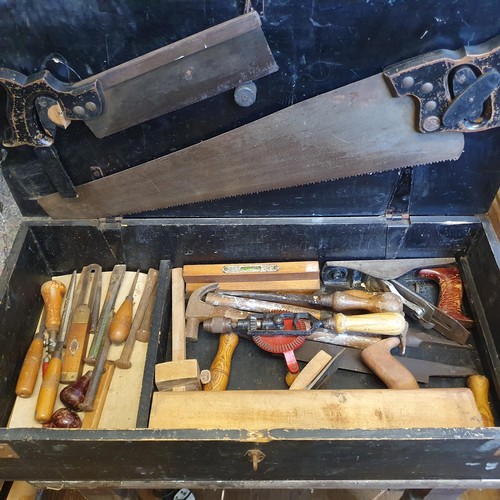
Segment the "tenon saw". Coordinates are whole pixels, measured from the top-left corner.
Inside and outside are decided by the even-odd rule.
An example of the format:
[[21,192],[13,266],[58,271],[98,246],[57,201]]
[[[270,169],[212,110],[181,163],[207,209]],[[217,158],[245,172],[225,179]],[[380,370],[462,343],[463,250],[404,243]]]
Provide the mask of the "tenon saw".
[[247,82],[269,74],[278,69],[261,28],[260,16],[255,12],[250,12],[168,45],[78,82],[68,83],[59,80],[46,69],[28,77],[8,68],[0,68],[0,84],[5,88],[7,96],[7,112],[12,136],[2,142],[5,147],[15,147],[23,145],[38,147],[52,146],[57,126],[66,128],[73,120],[83,120],[96,136],[101,138],[218,94]]
[[[500,119],[500,94],[498,90],[500,79],[500,36],[484,44],[455,51],[441,50],[422,55],[387,68],[382,73],[296,104],[263,118],[205,141],[126,170],[77,187],[78,198],[64,199],[56,193],[37,200],[52,218],[92,218],[125,214],[208,200],[307,184],[380,171],[459,158],[464,148],[463,132],[475,132],[497,127]],[[415,124],[415,101],[419,109],[419,118]]]

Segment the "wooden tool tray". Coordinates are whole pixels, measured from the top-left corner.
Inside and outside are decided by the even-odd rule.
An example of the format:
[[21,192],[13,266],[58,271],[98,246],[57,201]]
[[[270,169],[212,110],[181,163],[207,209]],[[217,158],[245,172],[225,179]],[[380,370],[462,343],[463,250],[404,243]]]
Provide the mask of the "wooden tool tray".
[[[108,271],[118,262],[126,264],[128,269],[160,267],[161,284],[153,319],[152,336],[149,343],[136,428],[114,430],[0,429],[1,475],[7,479],[26,479],[41,486],[87,487],[91,485],[152,487],[177,484],[181,481],[197,486],[296,484],[326,487],[351,484],[375,485],[445,485],[458,480],[466,486],[497,486],[498,474],[495,470],[500,436],[498,428],[465,427],[445,428],[414,428],[383,425],[363,428],[363,410],[355,397],[353,410],[361,422],[346,429],[317,418],[325,400],[331,392],[292,394],[282,391],[276,398],[277,409],[283,398],[297,398],[284,406],[303,410],[302,420],[289,421],[284,413],[269,411],[274,394],[242,391],[212,394],[207,397],[222,398],[227,408],[239,401],[230,426],[224,418],[197,426],[190,408],[188,392],[163,409],[175,415],[175,428],[148,429],[155,363],[167,359],[170,313],[168,276],[171,268],[196,263],[318,260],[321,264],[329,260],[367,258],[366,238],[371,239],[369,258],[457,256],[477,327],[472,334],[480,357],[480,369],[490,377],[493,409],[498,412],[498,341],[493,334],[499,325],[496,284],[500,278],[498,242],[486,219],[473,217],[453,218],[414,218],[411,225],[395,226],[382,217],[349,218],[349,225],[341,218],[301,218],[247,219],[175,219],[72,223],[36,221],[22,224],[1,285],[6,294],[0,310],[3,378],[2,401],[2,424],[6,425],[15,397],[14,386],[41,309],[40,284],[53,275],[66,274],[96,260]],[[232,384],[239,389],[280,389],[268,381],[282,380],[284,361],[254,349],[244,340],[235,353]],[[372,376],[336,372],[334,390],[384,387]],[[199,343],[190,345],[187,353],[199,356],[200,362],[206,368],[215,351],[218,339],[201,331]],[[464,379],[434,379],[432,387],[464,387]],[[439,404],[429,404],[425,411],[438,422]],[[386,406],[397,408],[397,390],[390,393]],[[264,405],[268,413],[255,419],[255,409]],[[80,252],[62,252],[78,243]],[[290,481],[290,471],[295,470],[295,481]],[[419,467],[408,467],[408,463],[418,463]]]

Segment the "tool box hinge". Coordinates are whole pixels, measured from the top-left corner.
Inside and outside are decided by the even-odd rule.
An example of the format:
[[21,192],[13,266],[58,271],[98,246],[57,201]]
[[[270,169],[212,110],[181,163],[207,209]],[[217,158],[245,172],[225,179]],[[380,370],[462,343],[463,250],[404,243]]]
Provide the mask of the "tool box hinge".
[[397,183],[394,189],[389,203],[385,212],[386,219],[392,223],[407,225],[410,225],[410,204],[412,184],[412,169],[410,166],[399,171]]
[[108,218],[99,218],[98,220],[99,228],[102,229],[120,229],[122,226],[123,221],[123,217],[110,217]]

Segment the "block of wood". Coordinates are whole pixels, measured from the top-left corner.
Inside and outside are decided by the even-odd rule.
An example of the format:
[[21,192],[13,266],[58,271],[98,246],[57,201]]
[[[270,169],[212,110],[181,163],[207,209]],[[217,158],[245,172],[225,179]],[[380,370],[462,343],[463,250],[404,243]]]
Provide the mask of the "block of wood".
[[271,429],[369,429],[483,427],[482,420],[471,391],[465,388],[401,390],[380,389],[358,390],[272,391],[242,391],[173,393],[154,392],[149,427],[157,429],[185,429],[208,430],[212,429],[261,431]]
[[320,270],[318,261],[302,261],[298,262],[276,262],[254,263],[185,265],[183,269],[183,275],[186,285],[186,293],[190,293],[206,283],[219,283],[220,290],[236,290],[269,291],[311,293],[320,289]]

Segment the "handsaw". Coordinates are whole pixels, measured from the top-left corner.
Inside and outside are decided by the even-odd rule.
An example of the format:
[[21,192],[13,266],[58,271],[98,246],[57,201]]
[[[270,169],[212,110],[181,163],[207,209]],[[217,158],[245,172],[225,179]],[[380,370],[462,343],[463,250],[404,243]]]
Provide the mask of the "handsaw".
[[[56,193],[37,200],[52,218],[90,218],[119,215],[275,189],[290,187],[414,165],[459,159],[464,147],[463,133],[488,129],[499,125],[500,96],[495,87],[485,98],[486,90],[494,86],[496,69],[500,66],[499,36],[483,45],[455,51],[436,51],[387,68],[385,72],[293,105],[273,114],[205,141],[118,173],[77,187],[78,198],[64,200]],[[464,77],[459,71],[467,66],[475,68],[475,80],[468,72],[465,87],[459,87]],[[415,105],[412,96],[416,97],[420,112],[419,129],[415,123]],[[468,107],[464,104],[463,95],[474,101]],[[448,118],[450,109],[455,113],[455,119]],[[446,126],[442,121],[446,113],[448,117]]]
[[2,142],[7,147],[26,145],[38,147],[47,147],[53,144],[57,125],[66,128],[72,120],[83,120],[96,136],[101,138],[220,93],[271,73],[278,69],[262,31],[260,17],[256,12],[250,12],[85,79],[75,83],[62,82],[47,70],[28,76],[6,68],[0,68],[0,83],[6,89],[8,118],[11,130],[11,137]]
[[[341,352],[342,354],[336,368],[351,371],[362,373],[372,373],[370,369],[363,363],[360,356],[361,350],[353,348],[337,346],[311,340],[306,340],[302,346],[295,350],[296,360],[308,362],[319,350],[323,350],[332,356],[335,356]],[[418,382],[424,383],[428,383],[431,376],[447,377],[465,377],[477,373],[475,368],[467,366],[459,366],[400,356],[393,356],[399,361],[413,374]]]

